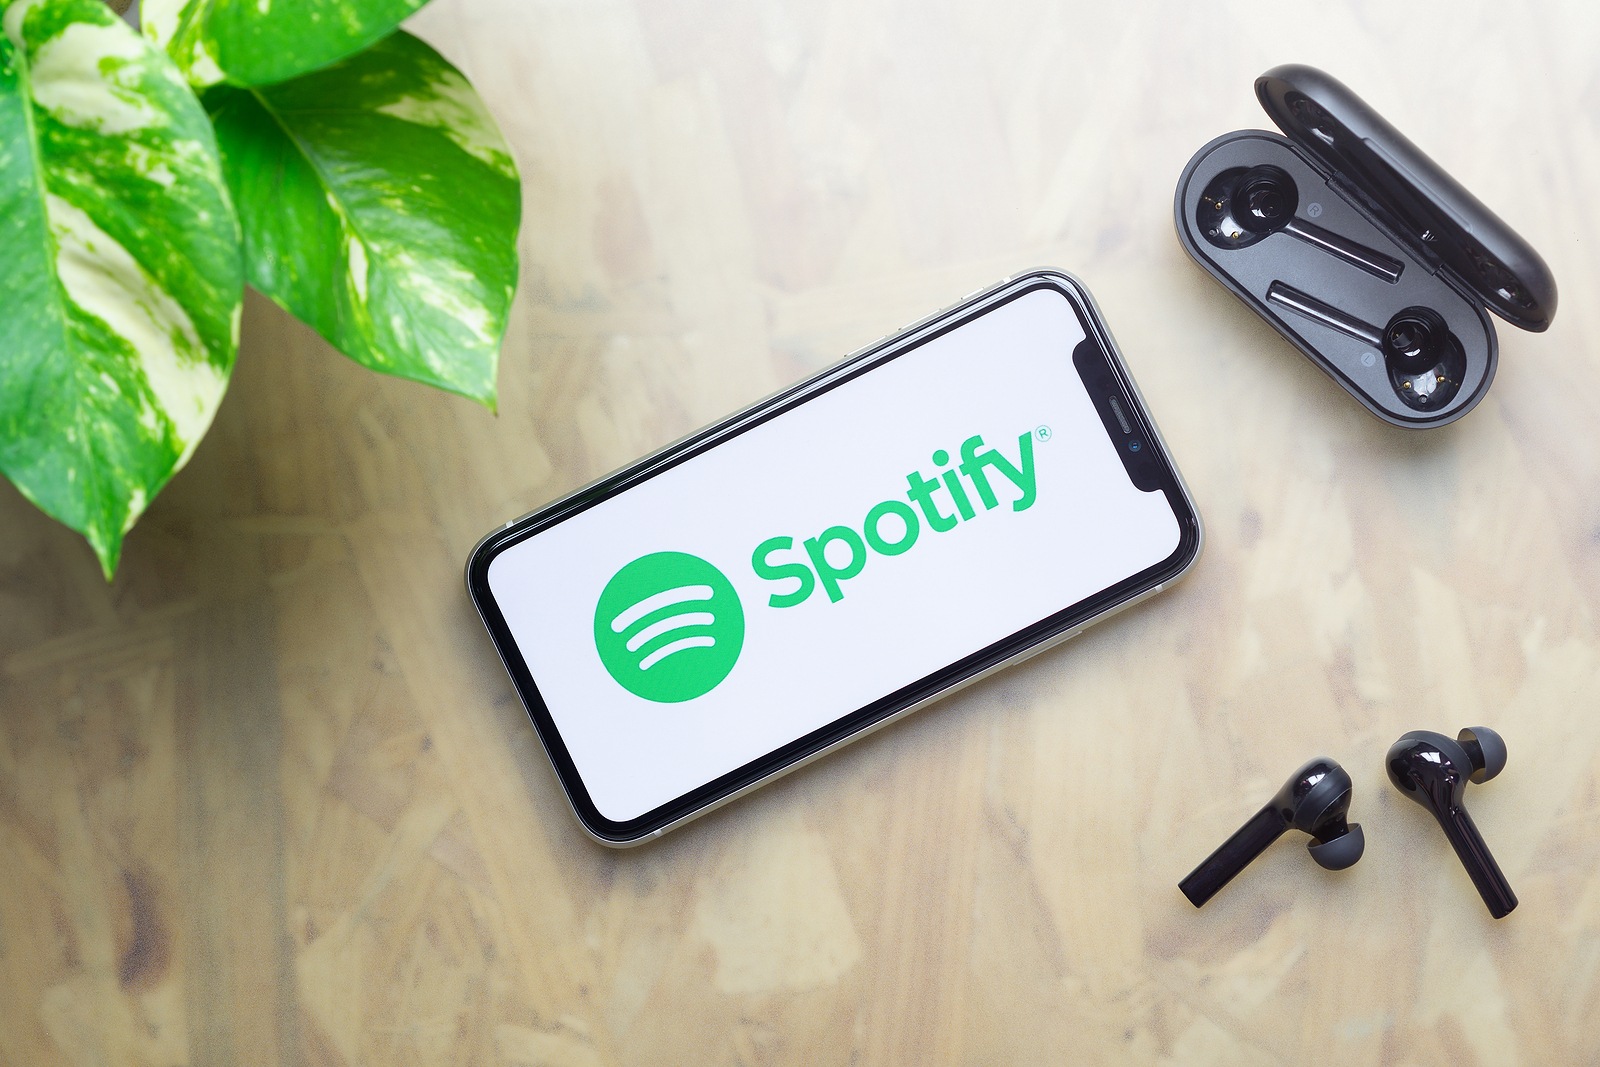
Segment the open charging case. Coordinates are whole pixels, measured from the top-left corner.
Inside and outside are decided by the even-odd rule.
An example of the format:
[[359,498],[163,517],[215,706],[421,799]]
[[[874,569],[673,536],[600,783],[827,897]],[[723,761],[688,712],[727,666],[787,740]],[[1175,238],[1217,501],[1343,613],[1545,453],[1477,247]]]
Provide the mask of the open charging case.
[[1230,132],[1206,144],[1186,165],[1175,192],[1175,224],[1180,241],[1193,258],[1377,416],[1395,425],[1422,429],[1450,422],[1473,408],[1488,390],[1497,366],[1497,339],[1486,308],[1517,327],[1536,332],[1549,328],[1558,296],[1549,268],[1530,246],[1345,86],[1314,67],[1287,65],[1268,70],[1254,85],[1264,110],[1287,136],[1256,130]]

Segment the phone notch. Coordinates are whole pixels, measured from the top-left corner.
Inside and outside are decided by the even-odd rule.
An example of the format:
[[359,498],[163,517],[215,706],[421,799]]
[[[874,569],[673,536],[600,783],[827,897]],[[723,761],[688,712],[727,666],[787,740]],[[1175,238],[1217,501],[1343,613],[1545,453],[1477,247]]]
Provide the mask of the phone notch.
[[1105,431],[1133,485],[1145,493],[1165,489],[1161,466],[1153,457],[1153,450],[1148,447],[1147,434],[1129,412],[1134,409],[1100,345],[1092,338],[1086,338],[1076,346],[1073,358],[1074,365],[1098,414]]

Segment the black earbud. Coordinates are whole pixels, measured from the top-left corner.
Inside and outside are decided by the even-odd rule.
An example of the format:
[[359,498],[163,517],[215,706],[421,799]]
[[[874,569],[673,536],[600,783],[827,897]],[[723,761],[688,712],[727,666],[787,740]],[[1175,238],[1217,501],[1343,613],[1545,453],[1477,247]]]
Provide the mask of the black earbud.
[[1403,374],[1416,375],[1423,373],[1441,362],[1449,343],[1450,333],[1441,315],[1432,309],[1424,307],[1407,307],[1392,318],[1383,332],[1382,345],[1386,359]]
[[1293,224],[1295,211],[1298,205],[1298,189],[1287,173],[1278,168],[1269,166],[1257,166],[1246,171],[1235,184],[1232,195],[1233,216],[1240,226],[1253,234],[1263,235],[1284,229]]
[[1297,186],[1286,170],[1268,164],[1250,168],[1235,168],[1218,175],[1202,194],[1198,211],[1199,228],[1211,244],[1225,248],[1243,248],[1281,230],[1390,283],[1398,281],[1404,265],[1398,260],[1296,217],[1299,201]]
[[1395,391],[1408,406],[1420,410],[1439,410],[1458,393],[1466,367],[1465,354],[1459,341],[1436,310],[1422,306],[1405,307],[1393,316],[1382,330],[1338,308],[1279,281],[1272,282],[1267,293],[1268,301],[1364,342],[1382,353]]
[[1497,733],[1484,727],[1464,728],[1455,740],[1431,731],[1408,732],[1389,749],[1386,762],[1388,776],[1397,788],[1434,814],[1494,918],[1502,918],[1517,906],[1517,899],[1461,801],[1467,781],[1482,783],[1496,776],[1506,765],[1506,746]]
[[1352,790],[1351,776],[1336,762],[1325,757],[1314,759],[1299,768],[1271,800],[1179,884],[1179,888],[1197,908],[1204,904],[1284,832],[1292,827],[1314,836],[1307,846],[1315,862],[1329,870],[1342,870],[1358,862],[1364,850],[1364,837],[1360,825],[1346,822]]

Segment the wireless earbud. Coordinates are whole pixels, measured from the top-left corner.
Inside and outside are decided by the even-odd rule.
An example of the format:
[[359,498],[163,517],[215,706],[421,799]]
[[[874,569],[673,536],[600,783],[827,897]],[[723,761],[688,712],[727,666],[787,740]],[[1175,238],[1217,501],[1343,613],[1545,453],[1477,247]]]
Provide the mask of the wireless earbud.
[[1296,217],[1299,200],[1297,187],[1288,173],[1277,166],[1261,165],[1246,169],[1236,168],[1221,173],[1207,188],[1200,198],[1198,225],[1210,243],[1223,248],[1245,248],[1273,233],[1283,231],[1390,283],[1398,281],[1404,265],[1398,260]]
[[1430,811],[1438,821],[1494,918],[1504,917],[1519,903],[1461,802],[1466,782],[1485,782],[1497,775],[1506,763],[1506,746],[1498,734],[1488,728],[1478,727],[1461,730],[1456,740],[1426,730],[1407,733],[1390,748],[1386,762],[1388,776],[1397,788]]
[[1179,888],[1196,907],[1200,907],[1290,827],[1312,834],[1313,840],[1307,844],[1311,855],[1320,866],[1330,870],[1342,870],[1358,862],[1364,850],[1364,837],[1360,825],[1346,823],[1353,784],[1349,775],[1336,761],[1321,756],[1301,766],[1269,802],[1179,884]]
[[1437,410],[1450,401],[1459,390],[1465,371],[1465,357],[1459,340],[1452,334],[1440,313],[1430,308],[1412,305],[1397,312],[1381,329],[1280,281],[1273,281],[1266,292],[1268,301],[1368,344],[1382,353],[1395,391],[1408,406],[1420,410]]
[[1449,343],[1449,330],[1441,315],[1432,309],[1423,307],[1408,307],[1397,313],[1390,321],[1383,332],[1382,349],[1387,360],[1402,374],[1419,375],[1442,362]]

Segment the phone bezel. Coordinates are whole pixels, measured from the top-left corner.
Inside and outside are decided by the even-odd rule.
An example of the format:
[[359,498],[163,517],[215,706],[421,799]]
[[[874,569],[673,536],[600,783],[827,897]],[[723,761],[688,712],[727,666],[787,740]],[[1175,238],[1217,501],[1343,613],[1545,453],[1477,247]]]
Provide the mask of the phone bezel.
[[[628,846],[655,837],[991,672],[1075,635],[1092,623],[1154,593],[1186,572],[1198,557],[1202,536],[1198,513],[1088,291],[1074,277],[1055,270],[1039,270],[1012,277],[882,339],[817,374],[499,528],[482,538],[469,557],[465,575],[468,592],[532,721],[579,822],[595,840],[610,846]],[[1180,526],[1179,545],[1165,560],[870,703],[634,819],[616,822],[598,812],[488,585],[488,568],[495,556],[515,544],[728,441],[1025,294],[1041,289],[1053,289],[1068,300],[1087,335],[1074,351],[1091,341],[1107,361],[1127,413],[1147,445],[1141,462],[1155,464],[1160,491],[1166,495]]]

